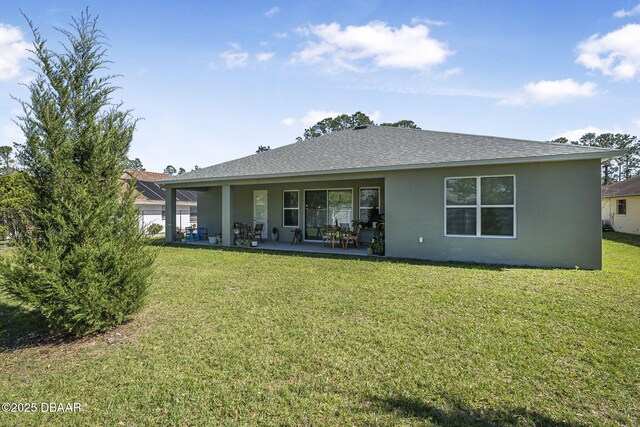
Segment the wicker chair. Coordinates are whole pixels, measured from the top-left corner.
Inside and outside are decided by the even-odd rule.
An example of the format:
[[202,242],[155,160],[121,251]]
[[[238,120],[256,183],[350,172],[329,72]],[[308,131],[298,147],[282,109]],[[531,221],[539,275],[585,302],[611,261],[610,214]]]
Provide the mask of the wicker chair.
[[349,243],[351,243],[352,242],[356,248],[359,248],[359,236],[361,229],[360,225],[356,225],[354,231],[343,235],[342,240],[342,247],[347,250]]
[[322,232],[321,240],[322,242],[322,247],[324,247],[325,243],[325,241],[329,241],[330,245],[330,246],[333,250],[334,246],[335,238],[335,232],[332,226],[324,226]]

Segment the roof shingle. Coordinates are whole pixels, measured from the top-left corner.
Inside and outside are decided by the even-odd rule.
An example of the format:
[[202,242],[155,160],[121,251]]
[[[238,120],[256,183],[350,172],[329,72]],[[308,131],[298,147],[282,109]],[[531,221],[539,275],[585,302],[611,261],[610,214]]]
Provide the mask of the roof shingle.
[[280,147],[260,153],[163,179],[160,183],[173,183],[235,178],[240,179],[247,178],[323,173],[355,172],[359,170],[368,170],[410,167],[462,164],[466,162],[487,163],[498,160],[510,161],[551,159],[565,156],[579,158],[589,154],[594,158],[612,157],[619,154],[614,151],[591,147],[496,137],[389,127],[371,125],[361,129],[350,129]]
[[613,197],[640,196],[640,175],[623,181],[612,184],[607,185],[602,187],[601,192],[602,197],[606,198]]

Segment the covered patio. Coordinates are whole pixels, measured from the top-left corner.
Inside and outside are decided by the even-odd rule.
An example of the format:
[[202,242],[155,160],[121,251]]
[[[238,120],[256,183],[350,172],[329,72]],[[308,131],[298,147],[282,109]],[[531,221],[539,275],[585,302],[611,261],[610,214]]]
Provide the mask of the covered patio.
[[[377,173],[342,176],[303,177],[293,182],[289,179],[256,180],[249,183],[238,181],[230,183],[209,182],[204,185],[166,185],[167,226],[166,231],[167,242],[176,241],[176,226],[170,224],[175,208],[176,190],[187,188],[197,194],[198,219],[197,217],[198,237],[187,242],[191,244],[210,245],[208,237],[216,236],[223,246],[247,245],[247,238],[259,241],[258,248],[269,250],[365,256],[374,236],[383,220],[385,179]],[[333,249],[325,237],[329,230],[337,235]],[[252,230],[259,225],[262,234],[246,233],[248,229]],[[347,249],[342,248],[345,238],[351,236]],[[299,238],[295,244],[291,244],[296,230]],[[274,230],[278,236],[274,238]],[[358,241],[357,248],[354,240]]]
[[[247,251],[256,250],[263,250],[289,252],[315,253],[322,254],[340,255],[355,256],[361,256],[365,257],[369,256],[367,250],[368,244],[363,244],[358,248],[351,246],[346,250],[337,245],[333,248],[328,245],[323,246],[314,242],[304,242],[292,245],[290,242],[282,241],[266,241],[265,239],[264,243],[258,243],[258,247],[245,247]],[[217,247],[221,245],[213,245],[206,241],[195,241],[186,243],[189,245]]]

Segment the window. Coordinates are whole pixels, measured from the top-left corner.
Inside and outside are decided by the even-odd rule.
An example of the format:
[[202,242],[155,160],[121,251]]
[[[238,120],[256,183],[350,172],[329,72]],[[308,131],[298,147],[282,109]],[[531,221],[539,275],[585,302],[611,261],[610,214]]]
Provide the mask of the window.
[[488,176],[484,177],[445,178],[445,236],[506,237],[515,237],[515,176]]
[[359,193],[359,223],[364,223],[367,227],[371,227],[374,220],[378,220],[377,216],[379,213],[380,202],[379,204],[380,194],[380,188],[360,188]]
[[164,205],[162,208],[162,211],[161,215],[162,221],[165,221],[166,214]]
[[299,227],[299,190],[285,190],[283,193],[283,227]]
[[304,214],[304,240],[312,240],[321,241],[323,228],[327,225],[335,225],[344,228],[349,228],[353,219],[353,213],[354,199],[353,189],[318,189],[314,190],[304,190],[305,211]]
[[188,220],[192,223],[197,223],[197,207],[195,206],[190,206],[190,220]]
[[619,199],[621,200],[617,200],[617,214],[620,215],[626,215],[626,199]]

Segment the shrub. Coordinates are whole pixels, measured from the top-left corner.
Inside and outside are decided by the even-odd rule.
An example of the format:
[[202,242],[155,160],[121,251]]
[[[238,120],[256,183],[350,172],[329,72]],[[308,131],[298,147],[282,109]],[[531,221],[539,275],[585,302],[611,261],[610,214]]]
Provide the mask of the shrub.
[[9,234],[9,229],[8,227],[4,225],[0,225],[0,241],[3,241],[7,239]]
[[17,239],[14,257],[0,257],[0,286],[19,300],[42,314],[53,331],[81,335],[104,330],[123,322],[127,317],[142,307],[154,258],[140,229],[137,209],[134,205],[133,185],[126,187],[121,184],[120,177],[135,128],[135,119],[110,101],[115,88],[110,84],[111,76],[97,75],[107,64],[103,36],[87,12],[73,22],[72,31],[60,30],[70,41],[60,53],[51,52],[37,29],[29,21],[33,34],[36,77],[29,85],[30,101],[21,101],[24,114],[18,121],[27,141],[17,149],[25,171],[28,190],[35,198],[28,210],[30,230]]
[[162,232],[163,228],[163,227],[161,224],[153,223],[147,228],[147,233],[151,236],[153,236],[157,235]]

